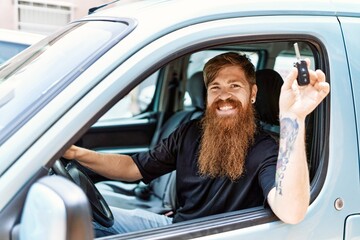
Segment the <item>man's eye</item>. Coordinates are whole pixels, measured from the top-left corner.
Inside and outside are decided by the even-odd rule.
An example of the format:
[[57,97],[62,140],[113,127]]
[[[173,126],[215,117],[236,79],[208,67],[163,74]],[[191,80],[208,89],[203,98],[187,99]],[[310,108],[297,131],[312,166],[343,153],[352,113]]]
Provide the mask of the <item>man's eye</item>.
[[217,86],[213,86],[209,89],[212,90],[218,90],[220,88]]
[[238,84],[231,84],[231,88],[239,88],[242,87]]

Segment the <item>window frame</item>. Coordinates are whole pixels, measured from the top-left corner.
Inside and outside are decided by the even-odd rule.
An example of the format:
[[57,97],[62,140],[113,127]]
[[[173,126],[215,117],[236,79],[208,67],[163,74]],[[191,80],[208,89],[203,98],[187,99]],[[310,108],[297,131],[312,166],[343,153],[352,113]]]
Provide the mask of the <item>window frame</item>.
[[[173,225],[126,234],[116,235],[116,239],[134,239],[142,237],[161,238],[169,239],[168,233],[171,232],[175,238],[184,237],[184,238],[205,236],[204,234],[209,235],[225,231],[236,230],[262,224],[275,222],[279,220],[272,212],[271,210],[260,207],[246,209],[227,213],[219,214],[198,219],[179,223]],[[326,140],[330,131],[322,129],[329,129],[329,110],[330,108],[329,101],[325,101],[314,111],[315,123],[321,122],[316,128],[318,132],[316,134],[318,145],[312,150],[317,152],[313,154],[319,156],[319,166],[315,173],[311,183],[311,203],[316,198],[320,191],[324,182],[327,170],[328,152],[329,144]],[[316,63],[316,67],[322,69],[327,74],[329,74],[327,54],[324,45],[317,39],[311,36],[306,35],[302,36],[296,35],[268,35],[259,39],[258,42],[294,41],[297,40],[303,41],[308,43],[316,54],[314,56]],[[201,47],[196,44],[182,49],[159,62],[158,65],[163,66],[170,62],[175,60],[174,55],[178,58],[199,51],[221,45],[236,44],[240,45],[250,42],[255,45],[257,41],[249,37],[244,37],[240,39],[237,37],[231,37],[226,39],[205,41],[201,43]]]

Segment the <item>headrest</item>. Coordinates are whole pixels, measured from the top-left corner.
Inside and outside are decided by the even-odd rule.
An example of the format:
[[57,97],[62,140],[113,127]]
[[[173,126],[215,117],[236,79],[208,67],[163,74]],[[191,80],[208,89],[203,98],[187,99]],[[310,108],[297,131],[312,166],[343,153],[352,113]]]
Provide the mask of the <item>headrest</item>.
[[264,69],[256,71],[256,82],[258,89],[255,105],[259,120],[268,124],[275,125],[279,125],[279,99],[280,95],[281,87],[283,83],[283,80],[279,73],[274,70],[270,69]]
[[193,107],[203,109],[205,108],[206,90],[202,71],[200,71],[195,73],[188,79],[187,83],[187,87],[186,87],[191,99]]

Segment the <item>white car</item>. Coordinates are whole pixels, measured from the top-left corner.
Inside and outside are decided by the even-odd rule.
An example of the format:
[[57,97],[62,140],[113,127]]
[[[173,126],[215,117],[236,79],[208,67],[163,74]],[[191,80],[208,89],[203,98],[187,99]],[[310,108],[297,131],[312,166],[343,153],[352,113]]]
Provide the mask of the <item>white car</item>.
[[[317,0],[308,1],[228,0],[215,1],[203,0],[148,0],[120,4],[114,8],[100,9],[86,17],[73,22],[17,55],[0,67],[0,239],[93,239],[92,220],[106,226],[112,226],[113,218],[109,206],[131,209],[140,208],[159,213],[176,210],[176,173],[172,172],[159,178],[147,185],[140,182],[128,183],[106,179],[78,165],[75,161],[68,162],[60,157],[73,144],[103,152],[130,154],[146,151],[175,128],[193,117],[201,117],[204,106],[204,92],[202,78],[203,63],[211,56],[228,51],[234,51],[248,54],[258,73],[267,71],[285,74],[295,60],[294,42],[299,44],[301,56],[312,58],[312,69],[323,69],[331,86],[331,92],[306,120],[306,145],[311,184],[311,202],[305,219],[299,224],[291,225],[281,222],[269,209],[259,206],[209,216],[173,224],[169,226],[113,236],[105,239],[353,239],[360,239],[360,143],[360,49],[358,44],[360,37],[360,5],[359,1]],[[260,124],[276,136],[278,127],[278,98],[276,91],[280,84],[271,74],[256,78],[259,90],[256,108]],[[141,91],[152,85],[154,89],[145,94],[144,101]],[[192,101],[184,98],[186,91]]]

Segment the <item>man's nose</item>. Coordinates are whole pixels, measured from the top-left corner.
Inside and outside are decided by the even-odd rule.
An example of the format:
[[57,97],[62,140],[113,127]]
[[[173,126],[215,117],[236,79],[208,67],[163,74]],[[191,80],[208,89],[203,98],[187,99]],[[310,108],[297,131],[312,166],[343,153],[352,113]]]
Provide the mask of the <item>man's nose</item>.
[[232,97],[231,93],[230,92],[226,90],[222,90],[218,98],[222,100],[226,100]]

